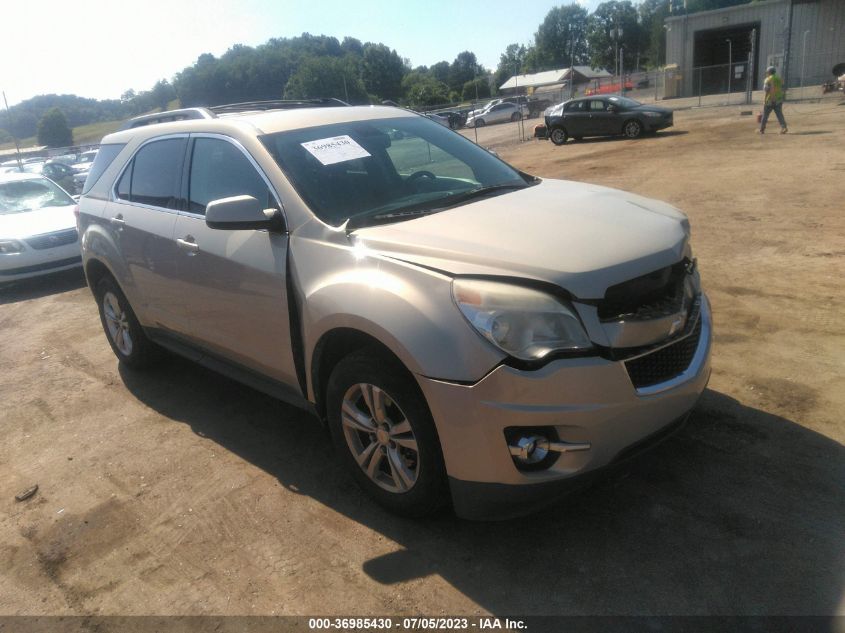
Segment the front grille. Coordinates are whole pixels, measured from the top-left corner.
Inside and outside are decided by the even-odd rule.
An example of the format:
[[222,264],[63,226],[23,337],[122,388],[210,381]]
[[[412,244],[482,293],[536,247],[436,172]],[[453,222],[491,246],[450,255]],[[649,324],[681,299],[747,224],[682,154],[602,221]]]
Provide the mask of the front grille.
[[700,339],[702,326],[702,319],[698,318],[695,326],[690,335],[677,342],[644,355],[625,362],[626,369],[635,388],[640,389],[661,383],[676,377],[687,369],[692,361]]
[[598,316],[602,321],[631,320],[647,320],[674,313],[682,308],[685,294],[685,285],[693,264],[690,260],[685,259],[675,264],[608,288],[603,299],[597,304]]
[[41,250],[52,248],[74,243],[78,238],[78,234],[75,228],[63,230],[39,235],[25,239],[25,242],[34,249]]

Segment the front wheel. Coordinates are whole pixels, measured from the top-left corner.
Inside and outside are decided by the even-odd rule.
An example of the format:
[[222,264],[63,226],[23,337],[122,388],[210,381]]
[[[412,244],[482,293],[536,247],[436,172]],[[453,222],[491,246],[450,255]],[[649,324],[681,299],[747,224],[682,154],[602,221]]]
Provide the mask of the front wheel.
[[353,353],[339,362],[330,376],[326,399],[329,427],[335,448],[349,471],[366,493],[381,505],[398,514],[415,517],[432,514],[448,500],[445,472],[438,436],[425,400],[417,385],[396,361],[386,358],[376,350],[370,349]]
[[160,349],[146,337],[124,294],[114,280],[107,275],[96,284],[96,296],[102,325],[111,348],[120,362],[134,369],[144,368],[154,363],[160,355]]
[[484,120],[482,119],[480,119],[475,122],[475,127],[484,127],[486,124]]
[[566,131],[562,128],[553,128],[550,135],[550,139],[552,143],[558,146],[565,144],[568,139],[568,135]]
[[513,113],[511,116],[511,122],[514,122],[519,121],[520,117],[521,116],[517,113]]
[[635,120],[631,120],[626,122],[623,128],[623,132],[626,137],[632,139],[638,138],[642,134],[643,130],[643,126],[639,121]]

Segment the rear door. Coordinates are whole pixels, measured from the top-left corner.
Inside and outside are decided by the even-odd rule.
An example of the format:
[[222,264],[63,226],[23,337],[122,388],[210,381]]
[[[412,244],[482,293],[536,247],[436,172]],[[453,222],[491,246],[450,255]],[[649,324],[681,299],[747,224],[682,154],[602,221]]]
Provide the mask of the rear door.
[[589,134],[600,135],[607,135],[620,133],[618,129],[622,126],[617,125],[618,115],[608,110],[608,101],[605,99],[591,99],[588,106],[589,112]]
[[132,287],[126,292],[142,302],[140,306],[134,306],[146,325],[184,333],[187,326],[180,314],[181,290],[175,286],[175,268],[179,254],[173,239],[185,152],[187,145],[187,135],[174,135],[150,140],[140,147],[124,168],[115,185],[111,200],[106,207],[103,219],[120,251],[131,278]]
[[290,385],[297,385],[291,342],[286,284],[288,235],[261,230],[228,230],[210,229],[205,223],[205,209],[210,201],[238,195],[252,195],[267,208],[282,208],[278,197],[271,187],[269,181],[245,149],[233,139],[220,135],[198,134],[191,137],[190,159],[186,169],[186,203],[177,220],[175,238],[180,250],[178,273],[184,292],[183,303],[186,318],[191,322],[191,338],[205,349],[220,357]]
[[564,106],[564,125],[569,136],[584,136],[585,132],[588,128],[588,113],[586,110],[587,101],[583,100],[571,101]]

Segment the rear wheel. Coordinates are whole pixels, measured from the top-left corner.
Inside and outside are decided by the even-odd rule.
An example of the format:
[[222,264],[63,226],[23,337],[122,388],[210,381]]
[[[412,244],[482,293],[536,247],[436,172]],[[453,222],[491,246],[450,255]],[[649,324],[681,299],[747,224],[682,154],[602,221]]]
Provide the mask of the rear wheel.
[[367,494],[384,507],[398,514],[417,517],[431,514],[445,504],[448,498],[444,466],[438,437],[426,403],[417,385],[402,367],[373,349],[356,352],[340,361],[330,376],[326,399],[330,432],[336,450],[352,475]]
[[623,133],[626,137],[632,139],[637,138],[642,135],[643,130],[643,126],[639,121],[635,120],[629,120],[624,124],[623,129]]
[[559,146],[565,144],[568,139],[568,135],[564,128],[557,127],[553,128],[550,134],[550,139],[555,145]]
[[125,296],[115,281],[107,275],[96,284],[96,296],[102,325],[111,348],[120,361],[131,368],[138,369],[144,368],[154,363],[160,357],[160,349],[146,337]]
[[514,112],[511,116],[511,122],[515,122],[519,120],[520,119],[520,115],[518,113]]

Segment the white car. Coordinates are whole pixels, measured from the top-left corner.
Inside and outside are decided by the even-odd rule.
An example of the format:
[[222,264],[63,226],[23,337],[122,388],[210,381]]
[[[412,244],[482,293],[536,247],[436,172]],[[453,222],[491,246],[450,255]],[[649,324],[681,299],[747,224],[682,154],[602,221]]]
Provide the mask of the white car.
[[515,104],[502,102],[493,104],[489,106],[479,113],[468,117],[466,124],[467,127],[481,127],[489,124],[510,121],[519,121],[522,117],[522,111],[520,107]]
[[40,175],[26,173],[0,174],[0,284],[81,266],[81,254],[75,217],[76,203],[63,189],[47,178]]

